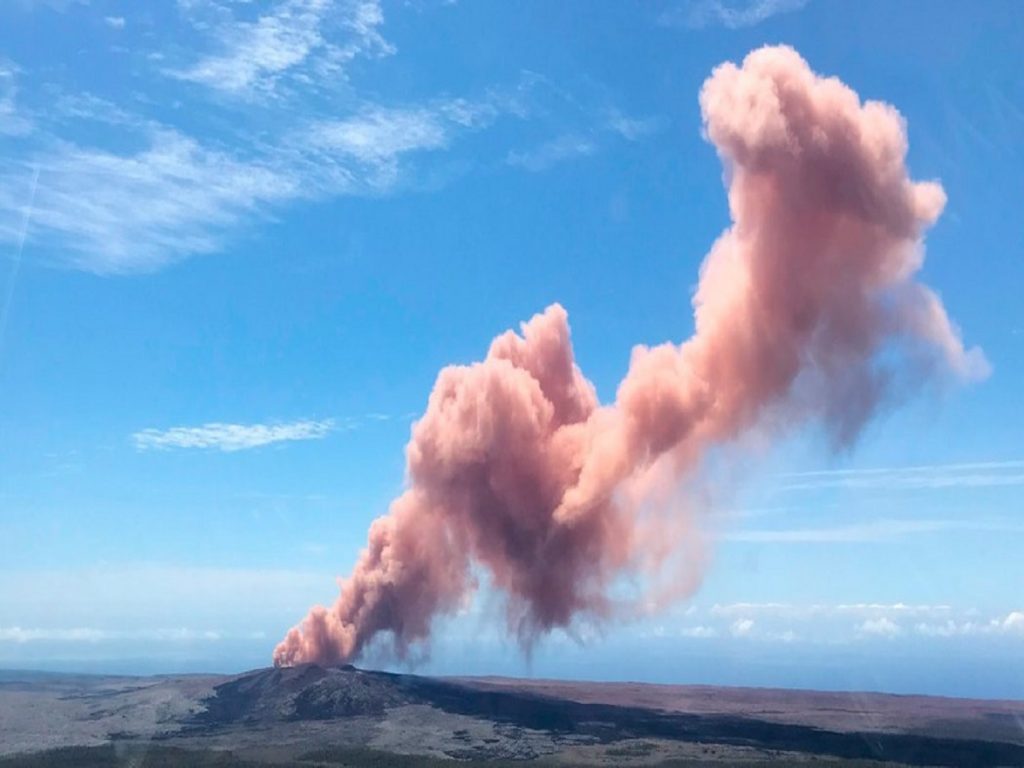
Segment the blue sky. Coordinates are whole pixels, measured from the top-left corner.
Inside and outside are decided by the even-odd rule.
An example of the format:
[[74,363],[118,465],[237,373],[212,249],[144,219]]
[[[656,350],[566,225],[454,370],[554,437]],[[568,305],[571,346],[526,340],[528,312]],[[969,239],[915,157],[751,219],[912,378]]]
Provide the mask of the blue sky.
[[663,2],[656,3],[344,2],[337,0],[183,0],[142,4],[104,0],[15,0],[0,11],[0,666],[131,671],[239,669],[267,664],[275,641],[316,601],[329,602],[364,542],[367,527],[403,486],[403,446],[441,366],[480,359],[492,337],[556,300],[569,309],[578,361],[606,401],[625,371],[631,345],[685,339],[693,332],[689,299],[702,257],[729,221],[721,165],[701,134],[697,91],[714,66],[769,42],[793,44],[818,72],[839,77],[863,97],[893,102],[907,119],[912,175],[942,180],[950,202],[928,239],[923,279],[938,291],[969,345],[981,346],[994,368],[990,379],[956,391],[934,392],[876,420],[851,452],[830,456],[820,434],[804,433],[730,471],[740,482],[706,518],[709,558],[699,592],[661,615],[619,625],[577,627],[544,640],[527,660],[499,630],[497,601],[484,597],[466,615],[442,621],[422,670],[916,691],[1024,697],[1024,449],[1020,394],[1024,380],[1024,245],[1018,204],[1024,191],[1024,15],[1015,3]]

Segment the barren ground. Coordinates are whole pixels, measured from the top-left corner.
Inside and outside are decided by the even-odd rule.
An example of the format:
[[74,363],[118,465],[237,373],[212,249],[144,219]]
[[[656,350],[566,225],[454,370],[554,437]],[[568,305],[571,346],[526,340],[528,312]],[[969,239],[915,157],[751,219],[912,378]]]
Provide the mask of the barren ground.
[[[1024,702],[971,700],[873,694],[488,678],[438,679],[337,668],[306,667],[260,670],[236,676],[100,677],[0,672],[0,768],[51,765],[244,765],[246,760],[265,765],[394,765],[406,755],[417,764],[462,760],[468,763],[532,761],[565,765],[794,765],[819,760],[834,765],[859,765],[864,760],[904,765],[996,766],[1024,764]],[[51,750],[71,747],[91,749],[62,753]]]

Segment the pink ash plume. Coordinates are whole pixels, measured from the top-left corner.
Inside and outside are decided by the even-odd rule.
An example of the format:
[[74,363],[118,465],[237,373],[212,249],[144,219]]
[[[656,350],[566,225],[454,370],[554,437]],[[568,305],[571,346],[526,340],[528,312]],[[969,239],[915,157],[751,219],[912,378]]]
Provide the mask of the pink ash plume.
[[[613,404],[603,406],[574,362],[566,311],[557,304],[494,341],[482,363],[443,369],[407,447],[408,488],[370,528],[368,544],[332,607],[317,606],[274,650],[275,665],[352,661],[381,632],[392,638],[399,654],[428,638],[433,617],[457,610],[475,585],[470,566],[481,566],[508,600],[510,628],[525,642],[552,628],[568,626],[579,615],[606,617],[614,612],[609,592],[613,580],[662,558],[634,492],[657,474],[683,483],[710,448],[735,442],[757,427],[776,434],[812,421],[823,426],[836,446],[850,443],[897,383],[904,387],[950,372],[965,379],[985,375],[987,365],[979,349],[966,351],[936,294],[914,280],[923,260],[922,233],[940,216],[946,198],[939,183],[910,181],[905,163],[907,144],[902,118],[891,105],[865,101],[837,79],[818,77],[791,47],[767,47],[748,54],[741,67],[725,62],[706,81],[699,96],[707,136],[725,164],[732,223],[705,257],[693,302],[696,333],[681,345],[637,346]],[[666,522],[661,544],[677,529]]]

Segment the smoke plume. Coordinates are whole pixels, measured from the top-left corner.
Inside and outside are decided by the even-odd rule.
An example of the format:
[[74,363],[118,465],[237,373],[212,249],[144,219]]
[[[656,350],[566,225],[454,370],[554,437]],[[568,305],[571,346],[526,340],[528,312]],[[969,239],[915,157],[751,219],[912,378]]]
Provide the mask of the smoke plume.
[[580,615],[607,617],[615,610],[609,593],[613,580],[664,556],[645,526],[662,524],[643,514],[636,489],[663,475],[684,483],[710,448],[731,444],[757,428],[776,434],[812,421],[822,426],[837,447],[849,443],[892,391],[951,374],[966,379],[985,375],[987,365],[979,349],[965,350],[937,295],[914,279],[923,259],[922,235],[941,213],[946,198],[939,183],[910,181],[905,163],[907,144],[902,117],[891,105],[860,99],[838,79],[818,77],[793,49],[770,46],[750,53],[740,67],[725,62],[706,80],[699,96],[705,130],[725,166],[732,226],[721,235],[704,260],[693,302],[696,333],[681,345],[636,346],[613,404],[600,405],[592,386],[575,365],[566,312],[557,304],[494,340],[483,362],[442,369],[407,448],[408,488],[371,527],[367,546],[332,607],[317,606],[274,650],[275,665],[351,661],[381,632],[392,638],[399,654],[428,637],[433,617],[455,611],[475,585],[471,566],[482,567],[507,599],[510,628],[525,642]]

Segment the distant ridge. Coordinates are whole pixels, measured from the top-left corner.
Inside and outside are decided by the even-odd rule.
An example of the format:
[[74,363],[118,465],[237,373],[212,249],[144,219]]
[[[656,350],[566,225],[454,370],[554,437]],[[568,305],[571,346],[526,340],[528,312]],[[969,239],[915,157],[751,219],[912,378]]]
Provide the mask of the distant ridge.
[[[625,705],[606,701],[574,701],[570,691],[599,687],[614,694],[615,688],[644,688],[682,691],[697,690],[705,697],[717,689],[707,686],[693,687],[541,682],[538,687],[559,690],[560,696],[537,690],[532,682],[503,679],[445,679],[358,669],[351,665],[329,668],[313,664],[284,668],[268,668],[245,673],[216,686],[205,710],[190,723],[191,729],[214,730],[231,725],[269,726],[274,723],[381,715],[389,709],[412,704],[427,705],[447,712],[529,729],[582,736],[602,742],[648,738],[714,743],[781,751],[802,752],[847,759],[883,760],[911,765],[978,767],[1024,765],[1024,743],[944,736],[931,734],[832,730],[801,723],[774,722],[753,711],[742,715],[734,713],[696,714],[664,707]],[[808,703],[851,704],[850,696],[842,693],[786,692],[762,689],[761,697],[809,699]],[[899,702],[933,701],[927,697],[896,697],[878,694],[871,697]]]

